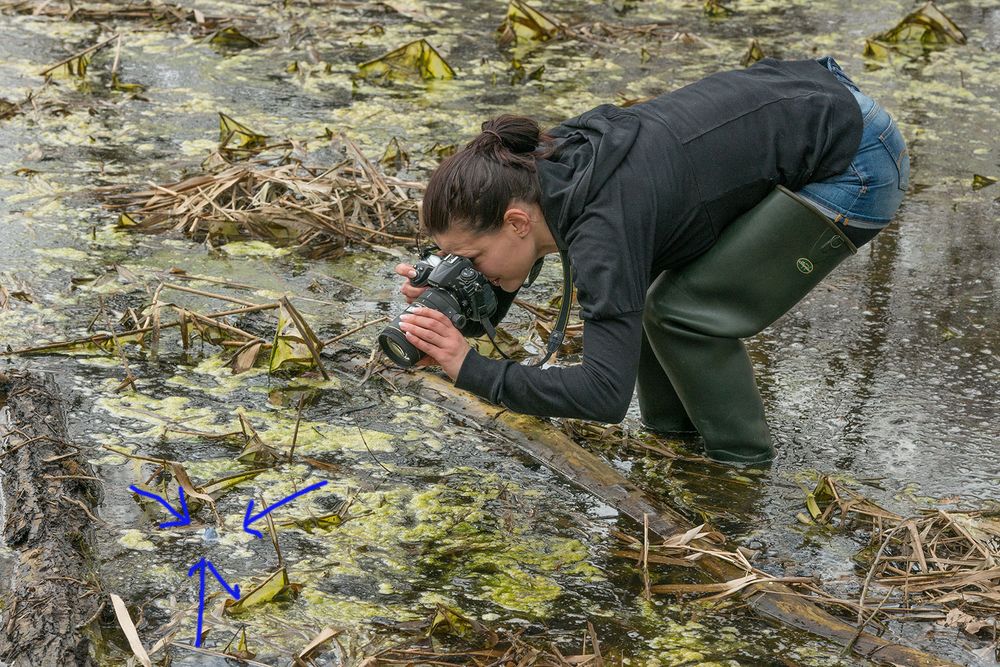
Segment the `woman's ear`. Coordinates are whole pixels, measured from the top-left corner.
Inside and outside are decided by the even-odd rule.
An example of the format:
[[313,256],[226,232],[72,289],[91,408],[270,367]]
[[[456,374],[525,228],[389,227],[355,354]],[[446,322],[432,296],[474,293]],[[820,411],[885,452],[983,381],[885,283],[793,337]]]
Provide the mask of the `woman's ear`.
[[511,205],[506,210],[503,219],[504,225],[511,225],[518,237],[523,238],[530,234],[532,222],[529,214],[524,208],[516,205]]

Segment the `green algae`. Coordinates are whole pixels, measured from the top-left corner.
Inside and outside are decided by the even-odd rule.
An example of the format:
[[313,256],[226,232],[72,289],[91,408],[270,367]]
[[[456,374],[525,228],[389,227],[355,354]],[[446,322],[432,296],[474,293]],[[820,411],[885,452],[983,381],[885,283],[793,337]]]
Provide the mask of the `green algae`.
[[157,548],[154,543],[147,539],[146,535],[141,531],[134,529],[129,529],[122,532],[121,536],[118,541],[123,546],[128,549],[143,551],[153,551]]
[[233,257],[263,257],[268,258],[281,257],[287,255],[292,252],[292,248],[280,248],[263,241],[231,241],[223,245],[221,249],[226,254]]

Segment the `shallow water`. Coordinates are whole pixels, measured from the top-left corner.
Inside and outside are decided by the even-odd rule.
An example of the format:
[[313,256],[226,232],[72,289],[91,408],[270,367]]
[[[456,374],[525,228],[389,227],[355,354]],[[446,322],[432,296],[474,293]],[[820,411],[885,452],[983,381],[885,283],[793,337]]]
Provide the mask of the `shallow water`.
[[[397,136],[417,162],[402,176],[423,178],[433,145],[464,142],[484,118],[503,112],[527,113],[551,124],[601,103],[651,95],[736,64],[752,35],[769,55],[792,58],[829,53],[898,119],[914,160],[910,191],[896,222],[776,325],[750,343],[780,453],[771,470],[752,479],[726,469],[604,452],[631,478],[697,516],[705,516],[760,553],[759,567],[775,573],[820,575],[833,590],[857,594],[853,538],[797,524],[805,493],[822,473],[853,480],[876,502],[903,514],[933,505],[979,507],[1000,497],[1000,327],[999,184],[973,191],[972,174],[1000,177],[997,149],[1000,2],[940,5],[969,35],[969,44],[876,64],[860,58],[865,37],[889,27],[912,8],[903,2],[734,2],[735,16],[710,20],[697,2],[549,3],[542,7],[567,24],[670,22],[660,38],[592,44],[569,40],[514,52],[528,71],[545,64],[541,80],[511,85],[510,55],[492,43],[504,2],[406,2],[394,13],[375,3],[193,3],[207,15],[246,14],[245,33],[270,40],[261,48],[223,55],[179,30],[142,28],[124,22],[120,79],[147,86],[141,100],[105,90],[113,48],[96,56],[84,87],[66,79],[38,95],[39,110],[0,122],[1,283],[10,290],[21,284],[34,298],[0,313],[0,343],[14,348],[81,335],[103,301],[117,311],[149,300],[141,284],[96,280],[120,264],[154,285],[154,272],[176,268],[257,287],[229,294],[262,302],[284,293],[323,301],[294,300],[323,339],[398,308],[389,255],[358,252],[336,261],[305,260],[295,254],[238,257],[178,238],[126,235],[89,192],[97,185],[175,181],[215,148],[219,110],[266,134],[307,142],[316,164],[338,160],[337,144],[317,137],[343,131],[374,159]],[[303,381],[253,372],[232,380],[212,346],[184,355],[177,337],[165,334],[157,359],[129,355],[140,392],[114,394],[123,372],[114,358],[65,355],[10,362],[56,371],[72,403],[72,434],[95,449],[92,458],[105,484],[100,545],[102,583],[142,611],[141,635],[150,646],[173,615],[184,612],[177,640],[192,642],[197,589],[186,569],[204,555],[241,588],[278,565],[273,548],[238,530],[247,499],[261,492],[270,503],[322,477],[330,484],[276,513],[277,520],[329,513],[353,493],[356,517],[329,531],[280,530],[280,545],[292,579],[304,585],[300,598],[219,623],[203,645],[219,650],[242,622],[259,661],[282,664],[326,625],[344,628],[340,641],[357,649],[392,636],[385,623],[423,618],[439,600],[499,627],[548,630],[572,650],[590,619],[607,646],[638,664],[687,664],[718,659],[760,665],[781,654],[800,664],[858,664],[822,641],[765,626],[736,608],[642,601],[641,576],[611,554],[611,527],[638,535],[640,528],[521,456],[494,435],[371,382],[360,388],[344,376],[310,390],[296,451],[325,465],[289,464],[238,487],[218,503],[225,522],[217,542],[203,532],[212,515],[203,509],[197,528],[157,531],[162,512],[143,514],[126,489],[153,472],[99,448],[109,444],[149,456],[182,460],[198,484],[240,469],[235,445],[163,432],[166,425],[216,432],[232,431],[238,406],[270,445],[290,446]],[[10,101],[42,87],[37,72],[99,39],[96,24],[0,13],[0,91]],[[416,37],[427,37],[458,70],[456,80],[383,85],[351,81],[356,65]],[[969,652],[980,646],[934,625],[889,629],[966,665],[992,663]],[[543,302],[557,289],[558,271],[552,266],[528,299]],[[172,648],[175,664],[212,664],[206,656]],[[123,664],[127,647],[111,644],[105,664]],[[372,345],[374,332],[367,329],[349,341],[360,351]],[[177,303],[206,308],[205,299],[177,293]],[[682,31],[700,36],[702,44],[672,38]]]

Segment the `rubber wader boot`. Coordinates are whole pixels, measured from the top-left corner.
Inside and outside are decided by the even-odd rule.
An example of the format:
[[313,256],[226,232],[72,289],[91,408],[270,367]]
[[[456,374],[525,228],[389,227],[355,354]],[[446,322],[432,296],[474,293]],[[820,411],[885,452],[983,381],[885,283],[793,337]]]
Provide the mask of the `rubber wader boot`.
[[741,339],[757,334],[791,308],[841,262],[857,250],[835,225],[806,201],[780,185],[759,204],[727,226],[710,249],[680,269],[661,273],[649,290],[644,311],[644,331],[654,353],[695,427],[704,439],[708,457],[727,462],[758,463],[772,459],[774,451],[751,361]]
[[671,437],[690,437],[698,434],[673,386],[655,355],[644,333],[642,339],[636,388],[642,423],[645,428],[660,435]]

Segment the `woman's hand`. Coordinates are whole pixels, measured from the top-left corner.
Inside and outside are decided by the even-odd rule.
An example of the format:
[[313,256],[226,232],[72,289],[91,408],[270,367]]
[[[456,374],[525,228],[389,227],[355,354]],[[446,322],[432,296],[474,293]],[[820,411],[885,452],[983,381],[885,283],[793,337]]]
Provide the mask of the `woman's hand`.
[[409,278],[415,277],[416,273],[413,266],[405,263],[400,263],[394,269],[395,273],[407,279],[401,287],[400,291],[406,299],[407,303],[411,303],[425,291],[428,287],[416,287],[409,283]]
[[469,349],[469,345],[453,323],[442,313],[434,309],[422,307],[400,316],[400,326],[409,342],[437,362],[452,380],[456,380]]

